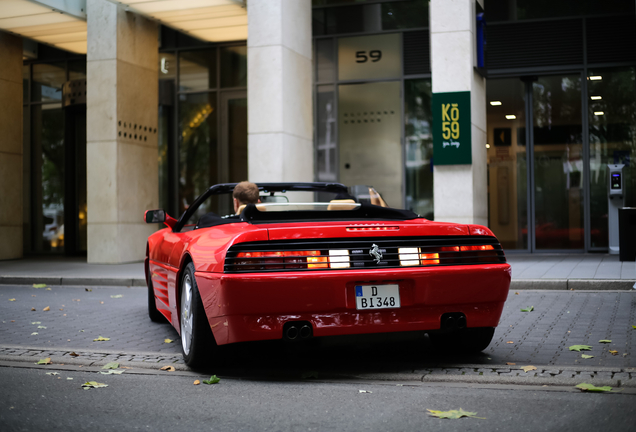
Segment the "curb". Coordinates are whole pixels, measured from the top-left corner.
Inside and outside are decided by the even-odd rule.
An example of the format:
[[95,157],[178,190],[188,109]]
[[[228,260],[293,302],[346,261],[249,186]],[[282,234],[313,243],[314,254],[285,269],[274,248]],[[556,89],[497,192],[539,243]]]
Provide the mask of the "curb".
[[33,277],[27,276],[0,276],[0,284],[7,285],[21,285],[44,284],[54,286],[119,286],[146,286],[146,282],[144,278],[101,278],[79,277],[41,277],[37,276]]
[[563,290],[586,291],[624,290],[628,291],[634,289],[636,285],[634,280],[610,279],[516,279],[512,279],[510,286],[510,290]]

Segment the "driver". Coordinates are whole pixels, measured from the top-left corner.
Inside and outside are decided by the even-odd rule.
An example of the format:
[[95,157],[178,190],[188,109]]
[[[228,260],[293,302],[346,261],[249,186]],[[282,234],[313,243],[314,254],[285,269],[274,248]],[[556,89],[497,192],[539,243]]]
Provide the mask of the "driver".
[[243,181],[236,185],[233,191],[233,197],[234,209],[236,214],[240,214],[244,208],[246,204],[253,204],[260,203],[258,186],[255,184],[247,181]]

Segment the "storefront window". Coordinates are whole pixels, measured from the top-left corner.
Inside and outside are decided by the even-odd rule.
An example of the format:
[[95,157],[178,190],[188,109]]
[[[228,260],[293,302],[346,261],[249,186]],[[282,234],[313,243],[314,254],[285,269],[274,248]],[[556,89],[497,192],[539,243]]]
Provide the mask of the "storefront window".
[[405,141],[406,149],[405,153],[406,159],[406,202],[405,208],[413,211],[428,219],[433,219],[433,153],[431,100],[432,92],[430,79],[415,79],[413,80],[405,80]]
[[316,70],[316,82],[333,82],[335,75],[335,64],[334,45],[333,38],[323,39],[315,41],[316,47],[316,58],[315,62]]
[[187,51],[180,54],[179,63],[179,91],[186,92],[204,90],[217,87],[216,80],[216,49],[207,50]]
[[405,29],[423,27],[428,27],[428,1],[422,0],[413,0],[402,2],[391,2],[383,3],[381,7],[382,19],[382,26],[383,30]]
[[32,86],[31,101],[36,102],[49,102],[62,100],[62,86],[66,80],[66,62],[46,64],[33,64]]
[[317,100],[317,143],[316,148],[317,170],[317,178],[321,181],[335,181],[337,178],[336,155],[336,108],[334,90],[334,85],[324,85],[318,87]]
[[243,87],[247,86],[247,46],[234,46],[232,47],[224,47],[220,49],[221,63],[221,87],[227,88],[236,87]]
[[608,247],[608,193],[607,189],[608,173],[607,164],[624,164],[623,173],[623,186],[625,193],[625,206],[636,207],[636,164],[631,162],[636,155],[636,67],[601,69],[590,69],[587,81],[590,163],[590,180],[591,247]]
[[489,80],[487,87],[487,137],[489,226],[505,249],[528,249],[528,219],[526,131],[525,85],[519,78],[505,79]]

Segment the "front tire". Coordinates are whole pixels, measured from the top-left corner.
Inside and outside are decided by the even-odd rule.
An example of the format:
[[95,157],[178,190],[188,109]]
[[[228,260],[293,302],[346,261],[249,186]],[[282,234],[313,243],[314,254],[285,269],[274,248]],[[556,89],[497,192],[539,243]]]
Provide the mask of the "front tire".
[[210,361],[216,345],[202,302],[194,274],[194,265],[190,262],[186,267],[182,278],[180,304],[180,327],[182,347],[182,352],[185,363],[192,368],[200,367],[206,364]]

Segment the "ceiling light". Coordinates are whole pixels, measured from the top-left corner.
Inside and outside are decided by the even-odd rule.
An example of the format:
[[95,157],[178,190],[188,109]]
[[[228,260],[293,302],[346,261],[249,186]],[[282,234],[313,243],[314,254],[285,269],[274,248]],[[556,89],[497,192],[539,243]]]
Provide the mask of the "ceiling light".
[[516,115],[506,115],[505,118],[509,120],[516,119]]
[[601,100],[602,98],[602,96],[591,96],[590,99],[593,100]]
[[498,106],[502,105],[502,102],[500,101],[492,101],[489,103],[493,106]]
[[590,80],[602,80],[602,76],[591,76],[587,78]]
[[487,150],[488,149],[490,148],[490,144],[487,143],[486,146]]
[[604,112],[602,111],[598,111],[594,112],[594,115],[599,116],[605,115],[604,114]]

